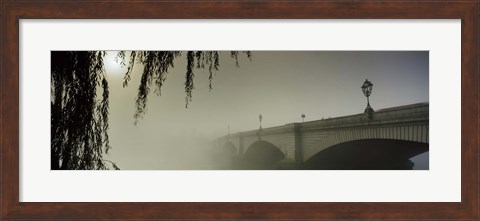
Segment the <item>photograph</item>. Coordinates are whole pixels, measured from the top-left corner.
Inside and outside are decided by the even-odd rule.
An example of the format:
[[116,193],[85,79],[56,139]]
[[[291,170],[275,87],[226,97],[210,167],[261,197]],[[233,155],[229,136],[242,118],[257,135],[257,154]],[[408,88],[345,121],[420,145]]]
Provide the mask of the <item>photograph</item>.
[[51,110],[51,170],[429,170],[429,51],[121,51],[51,51]]

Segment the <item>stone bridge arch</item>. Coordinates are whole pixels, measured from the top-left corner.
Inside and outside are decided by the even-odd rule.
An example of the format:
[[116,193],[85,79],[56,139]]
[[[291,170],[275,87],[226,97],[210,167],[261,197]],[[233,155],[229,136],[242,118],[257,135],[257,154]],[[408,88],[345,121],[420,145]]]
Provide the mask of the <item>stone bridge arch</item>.
[[263,140],[258,140],[250,145],[246,150],[241,159],[245,162],[246,169],[250,166],[257,169],[272,169],[276,168],[277,163],[282,160],[285,159],[285,155],[278,147],[271,143],[267,141]]
[[342,143],[359,140],[376,139],[390,139],[428,143],[429,141],[429,107],[428,103],[421,103],[410,105],[390,108],[379,110],[371,115],[359,114],[328,119],[319,120],[301,123],[292,123],[280,126],[241,132],[226,136],[220,139],[221,146],[228,141],[232,143],[236,148],[239,155],[244,154],[247,148],[255,142],[262,140],[271,143],[283,152],[287,161],[301,163],[310,158],[317,153],[329,147]]
[[360,140],[386,139],[395,140],[412,141],[422,143],[428,143],[429,138],[428,134],[429,127],[428,122],[418,122],[402,125],[391,125],[366,128],[361,127],[357,128],[349,128],[342,130],[334,130],[315,135],[307,133],[303,134],[303,159],[307,160],[319,152],[325,149],[342,143]]
[[232,143],[234,142],[228,141],[222,146],[222,147],[221,151],[226,154],[233,156],[238,154],[238,148]]
[[428,144],[415,141],[411,141],[395,139],[360,139],[337,144],[320,151],[305,161],[303,165],[303,169],[328,170],[412,170],[416,164],[409,159],[429,150]]

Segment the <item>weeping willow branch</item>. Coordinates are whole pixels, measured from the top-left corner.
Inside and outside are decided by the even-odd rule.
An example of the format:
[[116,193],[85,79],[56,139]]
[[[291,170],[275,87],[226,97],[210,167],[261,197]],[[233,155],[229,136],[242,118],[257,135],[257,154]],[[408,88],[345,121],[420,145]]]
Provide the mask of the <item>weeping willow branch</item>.
[[[109,151],[110,147],[108,134],[109,94],[108,82],[105,78],[105,72],[103,64],[103,59],[105,52],[82,51],[78,52],[52,51],[52,66],[51,110],[51,169],[71,170],[80,169],[107,169],[102,159],[103,153]],[[101,90],[102,98],[97,100],[97,89]]]
[[[155,95],[161,95],[161,89],[166,79],[169,69],[174,67],[175,60],[182,55],[182,52],[174,51],[131,51],[126,73],[124,77],[123,86],[126,87],[131,79],[131,75],[133,68],[136,63],[143,65],[143,70],[136,100],[135,105],[136,110],[134,114],[134,119],[135,125],[145,115],[151,86],[155,83]],[[213,75],[214,71],[218,71],[220,66],[219,55],[219,51],[188,51],[186,57],[187,63],[185,75],[185,107],[187,108],[192,100],[194,87],[195,69],[207,69],[209,74],[208,78],[209,84],[209,90],[213,89],[212,85]],[[241,52],[235,51],[231,51],[230,56],[235,62],[235,67],[239,67],[239,57],[240,53],[245,54],[251,61],[252,53],[248,51]],[[125,59],[125,50],[118,53],[117,58],[124,61]]]

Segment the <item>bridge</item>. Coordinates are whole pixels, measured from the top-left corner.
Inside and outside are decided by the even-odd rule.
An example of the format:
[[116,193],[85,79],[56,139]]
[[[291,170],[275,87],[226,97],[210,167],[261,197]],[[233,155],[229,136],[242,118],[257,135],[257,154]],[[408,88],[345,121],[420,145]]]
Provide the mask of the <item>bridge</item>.
[[408,143],[419,144],[423,144],[424,149],[419,150],[393,151],[399,157],[408,159],[423,152],[428,151],[429,135],[429,103],[420,103],[409,105],[382,109],[372,113],[365,113],[347,116],[312,121],[300,123],[292,123],[281,126],[260,129],[235,133],[221,138],[220,141],[223,149],[227,149],[236,156],[244,156],[260,148],[270,148],[270,154],[274,154],[278,155],[278,161],[283,162],[304,163],[320,153],[327,153],[330,148],[338,146],[345,143],[352,142],[373,141],[377,140],[388,141],[404,141]]

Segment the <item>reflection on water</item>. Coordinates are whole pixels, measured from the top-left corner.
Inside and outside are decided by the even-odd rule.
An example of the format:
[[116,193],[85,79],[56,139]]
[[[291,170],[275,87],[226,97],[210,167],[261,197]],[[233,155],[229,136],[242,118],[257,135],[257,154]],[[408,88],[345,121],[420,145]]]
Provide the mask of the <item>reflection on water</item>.
[[429,151],[423,153],[409,159],[414,163],[414,165],[413,169],[416,170],[428,170],[429,168]]

